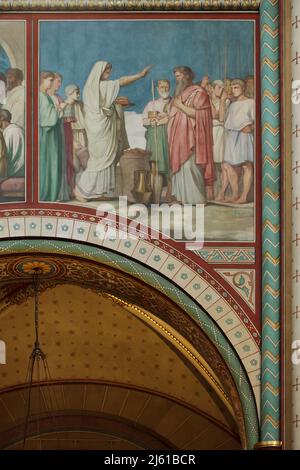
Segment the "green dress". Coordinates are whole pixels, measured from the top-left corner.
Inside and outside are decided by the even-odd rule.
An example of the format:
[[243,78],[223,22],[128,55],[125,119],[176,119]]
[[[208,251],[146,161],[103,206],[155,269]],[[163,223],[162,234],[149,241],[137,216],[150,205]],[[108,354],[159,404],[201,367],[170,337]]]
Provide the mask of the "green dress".
[[58,113],[50,96],[43,92],[40,92],[39,99],[39,192],[40,200],[45,201],[56,201],[59,197],[62,181],[62,168],[63,146],[61,128],[61,124]]
[[158,172],[164,174],[169,174],[169,152],[167,130],[167,124],[163,124],[158,126],[145,126],[147,130],[145,136],[147,142],[146,146],[146,150],[150,151],[153,154],[149,157],[151,162],[157,162],[158,168]]

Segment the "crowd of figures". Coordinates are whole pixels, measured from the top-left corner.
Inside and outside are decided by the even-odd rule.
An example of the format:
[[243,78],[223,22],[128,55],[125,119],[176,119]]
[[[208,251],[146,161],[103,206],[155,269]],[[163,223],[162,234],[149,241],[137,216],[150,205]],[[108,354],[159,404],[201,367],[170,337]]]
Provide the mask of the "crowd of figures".
[[[175,84],[174,96],[170,95],[171,81],[163,78],[157,81],[158,100],[153,98],[144,108],[143,125],[146,130],[146,149],[150,155],[151,173],[151,186],[154,191],[158,181],[161,189],[157,202],[204,203],[208,200],[229,203],[243,204],[251,200],[251,189],[253,185],[254,135],[255,108],[254,103],[254,78],[209,81],[209,77],[203,77],[202,82],[194,83],[194,72],[188,66],[180,66],[173,69]],[[80,88],[75,84],[68,84],[64,89],[65,99],[58,94],[63,78],[61,74],[43,70],[40,75],[39,130],[40,161],[39,168],[39,187],[40,201],[68,201],[74,198],[82,202],[114,198],[116,183],[116,166],[121,156],[129,146],[123,108],[129,102],[118,94],[121,88],[145,77],[150,72],[150,65],[138,73],[114,80],[109,79],[113,66],[104,60],[94,64],[83,89],[83,101],[80,100]],[[12,123],[17,123],[12,112]]]
[[245,80],[237,79],[216,80],[211,83],[206,75],[198,84],[193,84],[194,74],[190,67],[180,66],[173,70],[176,82],[174,98],[170,96],[170,81],[165,79],[159,80],[157,85],[158,99],[150,101],[145,108],[143,122],[146,129],[147,148],[151,153],[151,175],[154,189],[157,179],[162,178],[168,186],[165,202],[196,203],[204,203],[208,200],[226,203],[244,204],[251,200],[251,189],[253,184],[254,134],[255,109],[254,102],[254,78],[249,76]]
[[65,89],[66,100],[57,93],[61,87],[63,78],[61,74],[50,72],[42,72],[40,79],[39,116],[39,147],[40,151],[39,156],[39,192],[40,200],[49,201],[70,201],[75,184],[75,176],[80,170],[83,164],[83,160],[78,159],[79,151],[87,148],[87,138],[85,128],[85,122],[82,102],[79,99],[80,95],[80,91],[77,85],[69,84]]
[[[146,105],[143,115],[143,124],[146,129],[146,149],[150,152],[151,172],[151,184],[153,191],[157,180],[161,179],[160,187],[167,186],[164,201],[197,204],[212,200],[240,204],[248,202],[253,180],[254,151],[253,140],[255,115],[253,78],[216,80],[210,83],[208,77],[204,77],[200,83],[194,84],[194,73],[189,67],[182,66],[174,68],[175,88],[174,97],[170,96],[170,81],[166,79],[157,80],[158,99],[154,99]],[[92,68],[83,91],[83,102],[79,101],[80,91],[78,86],[71,84],[65,88],[65,101],[57,94],[63,78],[59,73],[42,72],[40,87],[40,200],[68,200],[73,197],[82,202],[95,199],[108,199],[114,196],[116,181],[116,165],[125,149],[129,147],[124,118],[123,106],[126,100],[119,96],[120,88],[143,78],[149,73],[150,67],[146,67],[142,72],[115,80],[110,80],[112,65],[100,60]]]
[[0,73],[0,182],[8,179],[21,178],[25,177],[25,140],[24,136],[25,128],[25,92],[23,72],[17,68],[10,68],[4,73]]
[[79,100],[80,94],[79,86],[72,84],[66,85],[65,92],[66,99],[62,99],[58,92],[61,86],[63,78],[61,74],[47,71],[41,72],[40,79],[39,119],[40,133],[39,137],[40,149],[40,172],[39,176],[40,200],[51,201],[67,201],[75,197],[79,201],[84,201],[101,198],[110,198],[114,195],[116,177],[115,170],[117,162],[124,150],[129,147],[125,126],[123,107],[124,101],[118,96],[120,87],[128,85],[144,77],[150,68],[145,68],[142,72],[115,80],[109,80],[112,66],[105,62],[97,62],[92,69],[83,90],[83,102]]

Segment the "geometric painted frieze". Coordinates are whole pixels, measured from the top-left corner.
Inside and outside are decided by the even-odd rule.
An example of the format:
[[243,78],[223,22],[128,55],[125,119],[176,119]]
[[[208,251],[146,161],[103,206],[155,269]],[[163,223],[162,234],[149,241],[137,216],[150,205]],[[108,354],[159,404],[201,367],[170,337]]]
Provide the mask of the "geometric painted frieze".
[[[189,298],[177,292],[175,285],[165,283],[163,278],[157,279],[154,270],[148,275],[147,268],[140,267],[132,260],[124,258],[124,262],[117,262],[115,254],[86,245],[82,244],[73,246],[62,241],[26,240],[20,242],[20,247],[24,242],[24,247],[19,254],[15,253],[14,257],[3,254],[0,258],[0,269],[3,285],[7,285],[13,280],[21,283],[15,290],[17,296],[9,295],[10,300],[15,304],[20,304],[27,298],[34,294],[32,283],[32,272],[38,267],[43,273],[43,279],[40,285],[41,291],[63,281],[67,283],[72,282],[86,288],[114,295],[123,299],[133,305],[139,305],[148,311],[152,311],[173,327],[179,328],[183,335],[194,345],[198,344],[195,335],[195,319],[186,317],[190,303]],[[216,297],[212,289],[208,287],[202,292],[200,304],[204,303],[208,313],[205,318],[211,322],[210,317],[215,321],[208,327],[214,338],[219,328],[235,350],[248,376],[259,410],[260,396],[260,352],[256,343],[245,326],[236,315],[227,302]],[[11,253],[6,242],[2,242],[1,247],[6,254]],[[203,342],[199,345],[199,350],[207,350],[207,344]],[[217,357],[208,357],[211,363],[218,362]],[[57,253],[54,257],[49,254],[49,247]],[[199,321],[203,321],[197,311],[194,315]],[[7,243],[16,248],[16,240]],[[77,253],[80,257],[80,262],[73,256]],[[42,255],[43,245],[46,253]],[[101,259],[101,264],[94,262]],[[227,371],[224,372],[226,378]]]
[[200,251],[195,251],[204,261],[210,264],[255,264],[255,249],[251,247],[248,248],[218,248],[204,249]]
[[[6,217],[0,218],[0,239],[26,237],[56,238],[102,246],[112,251],[120,253],[139,262],[160,273],[173,282],[185,291],[213,316],[217,314],[217,322],[223,311],[231,310],[236,322],[246,329],[259,348],[260,336],[256,327],[236,301],[216,279],[201,266],[169,245],[166,241],[142,239],[137,237],[123,238],[116,237],[113,226],[109,224],[104,238],[99,237],[97,233],[98,224],[95,217],[88,216],[83,219],[76,212],[68,213],[64,211],[42,210],[32,211],[31,216],[25,211],[7,211]],[[4,254],[6,250],[5,245],[1,244],[0,251]],[[108,221],[102,220],[99,225],[107,225]],[[228,308],[224,309],[224,302]]]
[[[69,271],[78,276],[77,281],[81,283],[83,278],[87,279],[91,278],[91,273],[83,276],[82,266],[83,260],[100,261],[108,266],[117,266],[135,278],[162,291],[166,296],[178,301],[183,309],[187,311],[187,304],[183,300],[182,294],[176,293],[176,284],[192,298],[194,302],[204,308],[209,316],[220,329],[236,351],[249,377],[258,408],[260,401],[260,340],[258,331],[245,313],[241,316],[235,299],[230,299],[230,294],[220,285],[221,290],[214,279],[210,282],[188,268],[183,261],[179,266],[176,258],[144,240],[113,240],[109,238],[103,241],[98,240],[98,247],[83,243],[79,245],[65,241],[52,239],[32,240],[18,240],[3,241],[0,245],[0,276],[4,285],[8,282],[7,276],[13,275],[15,279],[22,279],[24,275],[31,277],[31,271],[36,267],[42,267],[44,272],[45,284],[53,282],[52,277],[61,279]],[[150,297],[149,293],[142,294],[142,290],[139,286],[139,298],[148,299],[144,308],[150,311],[154,307],[157,314],[160,308]],[[74,263],[67,269],[66,255],[77,254],[81,259],[81,269],[75,269]],[[133,305],[137,301],[129,296],[133,293],[133,289],[130,285],[127,277],[122,295],[126,297]],[[77,225],[76,230],[72,227],[74,236],[84,236],[92,243],[95,227],[92,223],[87,234],[78,234]],[[166,279],[172,280],[171,288],[167,289],[163,280],[155,280],[155,272],[159,272]],[[4,258],[10,252],[20,253],[21,258],[14,261]],[[49,259],[49,251],[64,256],[63,260],[56,259],[56,263]],[[38,220],[29,217],[23,224],[20,219],[17,224],[27,227],[35,220],[34,224],[38,224]],[[117,263],[110,257],[126,255],[126,262]],[[17,296],[16,303],[22,302],[21,293],[17,291],[10,298]],[[40,230],[51,222],[41,219],[40,224]],[[120,279],[114,286],[114,296],[116,288],[121,288]],[[63,220],[63,226],[68,227],[68,220]],[[101,280],[101,285],[103,290],[105,282]],[[162,309],[166,311],[166,300]],[[84,226],[80,225],[81,230],[85,232]],[[151,275],[146,272],[150,267]],[[95,287],[96,279],[91,283]],[[175,316],[178,321],[178,311]],[[2,306],[7,307],[7,302]]]

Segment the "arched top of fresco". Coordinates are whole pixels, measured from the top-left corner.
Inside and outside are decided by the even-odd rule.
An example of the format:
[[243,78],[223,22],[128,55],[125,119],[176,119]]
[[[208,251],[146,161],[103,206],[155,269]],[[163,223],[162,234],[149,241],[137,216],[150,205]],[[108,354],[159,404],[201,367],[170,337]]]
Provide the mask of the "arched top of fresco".
[[[98,288],[107,293],[119,297],[132,305],[139,304],[150,312],[152,311],[166,323],[177,330],[183,328],[180,334],[189,339],[194,348],[198,340],[200,329],[209,337],[217,351],[223,358],[233,377],[241,399],[248,439],[253,443],[257,438],[255,429],[256,423],[256,406],[252,398],[250,374],[245,375],[245,367],[226,337],[221,332],[219,327],[203,309],[188,295],[181,288],[177,287],[166,278],[138,262],[104,248],[98,248],[82,244],[53,240],[27,240],[4,241],[1,245],[2,284],[14,278],[15,282],[25,281],[24,275],[32,266],[32,262],[39,261],[50,268],[46,270],[48,278],[46,282],[58,282],[63,279],[82,284],[84,278],[87,287],[93,289]],[[208,364],[221,364],[210,356],[207,360]],[[200,341],[198,350],[209,350]],[[158,301],[159,295],[163,296],[163,302]],[[12,297],[8,291],[7,299]],[[221,376],[226,379],[226,372]],[[5,295],[3,299],[5,306]],[[31,279],[28,273],[27,278]]]

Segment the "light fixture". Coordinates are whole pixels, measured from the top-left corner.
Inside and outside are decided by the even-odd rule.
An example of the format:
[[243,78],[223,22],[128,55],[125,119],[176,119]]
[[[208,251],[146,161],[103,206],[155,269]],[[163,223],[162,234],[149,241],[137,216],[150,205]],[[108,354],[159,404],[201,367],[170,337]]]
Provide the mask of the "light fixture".
[[[36,263],[31,269],[33,276],[34,300],[34,317],[35,339],[32,351],[30,355],[29,360],[26,377],[27,390],[27,400],[26,413],[24,427],[22,450],[25,450],[26,442],[28,438],[29,425],[32,414],[32,393],[33,387],[38,387],[38,398],[39,404],[38,412],[41,412],[41,396],[45,404],[46,409],[51,412],[52,405],[51,394],[49,393],[47,398],[46,393],[41,393],[41,383],[46,384],[51,380],[46,354],[43,351],[40,344],[39,335],[39,305],[40,283],[40,277],[45,271]],[[39,417],[38,415],[36,421],[37,427],[36,431],[39,435]],[[44,390],[46,391],[47,386]]]

